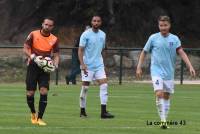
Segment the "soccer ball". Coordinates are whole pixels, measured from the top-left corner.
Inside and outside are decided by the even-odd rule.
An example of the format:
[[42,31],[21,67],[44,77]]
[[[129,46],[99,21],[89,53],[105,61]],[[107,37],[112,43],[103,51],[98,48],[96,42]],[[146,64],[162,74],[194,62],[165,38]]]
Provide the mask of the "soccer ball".
[[43,64],[42,62],[42,68],[44,71],[45,72],[51,72],[55,71],[55,65],[53,63],[52,59],[50,57],[46,57],[42,60]]

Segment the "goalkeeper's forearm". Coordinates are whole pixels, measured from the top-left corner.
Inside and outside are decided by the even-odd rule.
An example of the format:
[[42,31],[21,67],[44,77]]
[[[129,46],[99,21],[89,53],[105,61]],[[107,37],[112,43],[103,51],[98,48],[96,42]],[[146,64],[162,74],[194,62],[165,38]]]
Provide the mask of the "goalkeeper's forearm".
[[26,44],[24,44],[24,46],[23,51],[26,56],[30,58],[31,58],[31,51],[30,47]]
[[54,53],[54,64],[57,68],[58,67],[60,58],[59,55],[59,53]]
[[32,60],[36,57],[36,55],[31,53],[31,48],[26,44],[24,44],[23,52],[24,52],[26,56]]

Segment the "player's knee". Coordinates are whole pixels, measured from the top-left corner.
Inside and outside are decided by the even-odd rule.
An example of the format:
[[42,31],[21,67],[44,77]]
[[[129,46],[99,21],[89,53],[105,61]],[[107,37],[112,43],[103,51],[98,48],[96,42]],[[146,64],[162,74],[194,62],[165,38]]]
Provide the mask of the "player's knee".
[[104,83],[100,85],[100,94],[103,95],[108,95],[108,90],[107,92],[108,86],[108,84],[106,83]]
[[107,79],[100,79],[102,80],[98,80],[98,82],[100,86],[104,84],[107,84]]
[[108,86],[108,84],[107,83],[104,83],[100,84],[100,89],[105,90],[107,90]]
[[168,100],[170,97],[170,93],[165,92],[164,95],[164,99]]
[[164,98],[164,92],[162,90],[158,90],[157,92],[156,90],[156,97],[160,98]]
[[35,92],[36,91],[31,90],[29,91],[27,91],[26,95],[29,96],[29,97],[34,96]]
[[89,86],[83,86],[82,90],[83,88],[83,91],[87,92],[89,88]]
[[43,95],[47,95],[48,91],[48,89],[44,87],[41,87],[40,90],[40,94]]
[[27,90],[27,97],[26,95],[27,103],[27,104],[31,104],[34,103],[34,91],[30,91],[28,92]]
[[87,81],[83,81],[82,84],[84,86],[89,86],[90,84],[91,83]]

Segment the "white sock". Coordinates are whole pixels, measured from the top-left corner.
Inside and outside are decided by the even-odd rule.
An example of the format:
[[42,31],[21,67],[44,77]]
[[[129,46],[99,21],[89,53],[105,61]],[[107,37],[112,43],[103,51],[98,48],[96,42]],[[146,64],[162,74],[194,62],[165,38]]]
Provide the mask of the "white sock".
[[85,108],[86,106],[86,101],[87,93],[89,86],[82,86],[80,94],[80,106],[81,108]]
[[166,120],[165,114],[165,110],[164,99],[162,98],[158,98],[157,96],[156,101],[156,102],[158,113],[160,117],[161,121],[165,122]]
[[167,119],[170,107],[170,99],[166,99],[168,100],[164,99],[165,111],[165,116]]
[[108,84],[106,83],[102,84],[100,86],[100,100],[102,105],[106,105],[108,100],[108,91],[107,93]]

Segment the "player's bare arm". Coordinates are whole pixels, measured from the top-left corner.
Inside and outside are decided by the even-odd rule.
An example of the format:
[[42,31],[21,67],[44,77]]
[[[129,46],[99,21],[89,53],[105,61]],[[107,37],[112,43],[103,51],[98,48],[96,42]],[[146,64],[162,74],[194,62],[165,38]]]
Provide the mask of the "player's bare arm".
[[30,46],[25,43],[24,46],[23,51],[27,57],[31,57],[31,50]]
[[142,65],[144,62],[144,61],[146,54],[144,50],[142,50],[141,54],[140,54],[137,67],[136,72],[136,76],[137,78],[141,78],[142,74]]
[[87,70],[87,66],[84,64],[83,59],[84,47],[79,47],[78,52],[79,59],[81,67],[81,71],[82,70],[86,71]]
[[59,64],[60,58],[58,51],[57,53],[54,53],[53,56],[54,58],[53,59],[55,67],[57,68]]
[[[103,52],[102,50],[102,55],[104,63],[105,66],[106,64],[105,65],[106,52],[106,48],[104,48]],[[105,69],[106,74],[107,74],[107,70],[106,66],[104,67]]]
[[[27,59],[27,64],[29,64],[29,61],[34,59],[35,57],[36,59],[36,55],[31,53],[31,47],[26,43],[24,43],[24,46],[23,51],[26,56],[27,56],[28,60]],[[38,58],[34,61],[38,62],[42,61],[39,59],[41,58],[39,55]]]
[[178,49],[177,53],[178,53],[187,66],[190,72],[191,76],[195,77],[196,75],[196,73],[188,57],[182,48]]

